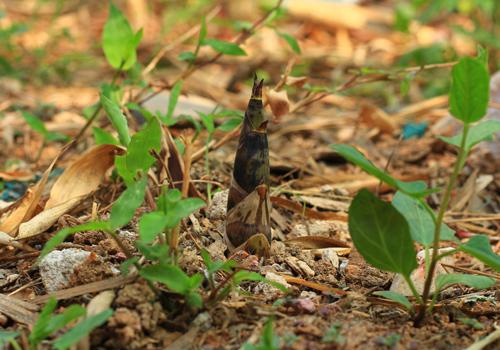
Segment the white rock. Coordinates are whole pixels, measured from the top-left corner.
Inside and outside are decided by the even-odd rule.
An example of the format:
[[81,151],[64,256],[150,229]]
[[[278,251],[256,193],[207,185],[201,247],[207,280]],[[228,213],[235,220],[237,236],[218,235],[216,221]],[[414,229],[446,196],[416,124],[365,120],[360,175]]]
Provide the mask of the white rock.
[[[417,253],[417,259],[418,267],[414,270],[410,276],[410,278],[414,284],[417,291],[422,296],[425,282],[425,250],[422,250]],[[402,275],[396,274],[391,284],[390,291],[402,294],[407,296],[411,296],[413,295]],[[435,289],[436,276],[447,273],[441,263],[452,265],[454,264],[454,258],[451,256],[447,256],[439,261],[434,272],[433,282],[431,288],[431,293],[433,293]],[[454,248],[442,248],[438,250],[440,254],[451,250]],[[431,256],[433,250],[429,248],[429,255]]]
[[52,292],[69,287],[69,277],[73,274],[75,267],[87,259],[90,254],[90,252],[84,250],[73,248],[52,251],[43,258],[39,266],[42,280],[47,292]]
[[218,220],[226,218],[226,213],[228,197],[229,190],[225,190],[216,193],[213,197],[211,205],[207,208],[207,217],[212,220]]
[[338,269],[340,263],[339,258],[336,252],[333,248],[329,248],[325,249],[322,249],[321,252],[323,261],[324,260],[330,262],[335,269]]
[[296,273],[305,277],[313,277],[315,274],[314,270],[311,269],[307,263],[293,256],[285,257],[285,261],[288,266]]
[[[260,282],[255,286],[254,293],[261,293],[268,299],[274,299],[282,295],[284,293],[277,288],[265,282]],[[269,271],[264,275],[266,279],[272,282],[278,283],[282,285],[287,288],[290,288],[291,286],[283,277],[273,272]]]
[[306,226],[306,225],[302,224],[297,224],[292,228],[291,232],[291,236],[310,236],[308,235],[317,236],[330,236],[330,232],[335,232],[345,230],[346,227],[341,223],[330,221],[317,220]]
[[291,286],[286,280],[284,277],[273,272],[270,271],[266,273],[265,278],[270,281],[278,283],[286,287],[286,288],[290,288]]

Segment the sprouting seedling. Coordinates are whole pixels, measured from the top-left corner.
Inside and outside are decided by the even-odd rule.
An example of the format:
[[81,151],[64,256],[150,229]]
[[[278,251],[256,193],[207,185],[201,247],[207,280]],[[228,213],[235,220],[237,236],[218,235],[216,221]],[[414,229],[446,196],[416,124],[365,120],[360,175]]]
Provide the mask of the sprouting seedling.
[[[500,271],[500,257],[492,251],[488,237],[481,235],[474,236],[466,243],[443,253],[439,251],[439,244],[442,239],[453,239],[452,232],[443,222],[450,198],[459,174],[465,163],[467,155],[474,145],[490,137],[500,130],[500,121],[487,121],[474,125],[470,125],[480,120],[486,113],[489,95],[489,78],[486,66],[484,50],[480,50],[477,58],[463,57],[452,69],[452,85],[450,93],[450,113],[465,124],[462,133],[452,138],[441,138],[459,149],[458,156],[447,186],[443,191],[441,203],[437,215],[427,203],[424,198],[436,189],[427,189],[424,182],[404,182],[395,179],[372,163],[353,147],[344,145],[334,145],[334,149],[345,158],[359,166],[365,171],[398,190],[392,204],[384,202],[366,190],[361,190],[355,197],[349,209],[349,230],[355,246],[368,262],[379,269],[400,273],[408,284],[414,297],[421,307],[415,317],[415,323],[419,324],[424,318],[427,310],[431,310],[440,291],[448,285],[460,283],[476,288],[488,288],[494,284],[495,280],[489,277],[463,274],[446,274],[437,276],[432,302],[428,304],[436,265],[441,258],[459,251],[463,251],[485,263],[496,271]],[[426,251],[426,277],[423,291],[418,291],[409,276],[417,266],[413,240],[417,241],[423,245]],[[414,309],[412,304],[404,295],[386,291],[377,293],[401,304],[412,313]]]
[[74,304],[66,308],[62,313],[55,315],[54,312],[57,306],[57,302],[55,298],[51,298],[43,308],[28,338],[29,342],[29,348],[33,350],[37,349],[40,343],[77,320],[80,319],[82,320],[74,326],[67,332],[54,340],[53,345],[55,349],[60,350],[67,349],[89,333],[94,329],[105,323],[108,318],[112,316],[113,310],[107,309],[95,315],[89,317],[85,317],[86,309],[80,305]]
[[246,343],[242,346],[244,350],[277,350],[281,348],[282,341],[281,337],[276,335],[273,330],[273,321],[271,316],[266,322],[261,336],[258,343],[254,345],[250,343]]
[[[244,249],[262,256],[268,256],[271,242],[270,211],[271,207],[269,196],[269,153],[267,135],[267,126],[268,120],[263,110],[262,96],[263,80],[260,81],[255,77],[250,100],[245,115],[235,158],[232,182],[230,187],[227,207],[226,232],[227,242],[230,250]],[[251,218],[252,221],[245,222],[245,218]]]

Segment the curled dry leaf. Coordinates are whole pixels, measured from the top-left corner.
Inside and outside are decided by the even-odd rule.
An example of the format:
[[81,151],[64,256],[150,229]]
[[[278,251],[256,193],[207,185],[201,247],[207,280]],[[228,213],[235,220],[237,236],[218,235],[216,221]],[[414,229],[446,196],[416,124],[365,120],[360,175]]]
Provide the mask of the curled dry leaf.
[[266,92],[266,99],[271,109],[275,119],[279,120],[280,118],[288,113],[290,109],[290,103],[288,99],[287,92],[283,90],[281,91],[277,91],[273,89],[268,89]]
[[302,76],[298,77],[287,76],[286,79],[286,85],[291,86],[300,87],[300,88],[304,86],[304,85],[307,81],[308,78],[306,76]]
[[0,171],[0,179],[2,179],[6,181],[28,181],[32,179],[33,179],[34,175],[33,173],[26,171]]
[[20,224],[31,219],[35,213],[44,189],[47,183],[49,175],[61,154],[67,149],[65,147],[55,158],[44,173],[39,181],[35,185],[31,186],[21,198],[12,205],[8,207],[9,211],[5,214],[4,219],[0,219],[0,230],[8,234],[13,237],[15,237]]
[[27,222],[24,222],[19,228],[19,233],[16,239],[23,239],[34,236],[43,232],[55,223],[60,216],[70,211],[79,203],[90,194],[96,190],[101,183],[105,174],[114,163],[115,155],[122,153],[124,149],[115,145],[100,145],[92,148],[70,165],[57,180],[51,190],[49,199],[46,203],[43,211]]
[[323,211],[319,211],[309,208],[305,208],[301,203],[281,197],[271,196],[270,199],[273,204],[283,208],[287,209],[311,219],[328,220],[336,220],[344,222],[347,222],[347,215],[340,214],[335,212]]

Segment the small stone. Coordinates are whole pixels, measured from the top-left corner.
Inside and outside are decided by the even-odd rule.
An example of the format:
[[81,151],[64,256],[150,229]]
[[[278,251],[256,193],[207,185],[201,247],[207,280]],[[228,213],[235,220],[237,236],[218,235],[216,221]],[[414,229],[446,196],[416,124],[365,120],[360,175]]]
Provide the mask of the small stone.
[[225,218],[226,216],[227,203],[228,199],[229,190],[224,190],[214,194],[211,205],[207,208],[207,217],[212,220],[220,220]]
[[[425,250],[420,250],[417,254],[418,267],[411,273],[410,278],[414,284],[417,291],[421,296],[423,293],[425,281]],[[401,274],[396,274],[391,284],[390,291],[405,295],[406,296],[412,296],[413,294]],[[441,264],[442,263],[450,265],[454,265],[454,258],[451,256],[447,256],[439,261],[434,272],[433,282],[430,291],[432,294],[435,290],[436,276],[448,273]],[[440,254],[444,253],[453,249],[452,247],[438,249]],[[432,254],[433,249],[429,249],[430,257]]]
[[338,269],[340,263],[339,258],[336,252],[333,248],[329,248],[325,249],[321,249],[322,259],[330,263],[336,269]]
[[[254,290],[255,293],[262,293],[265,297],[265,298],[269,300],[273,300],[283,295],[283,292],[277,288],[265,282],[259,282],[256,286]],[[272,282],[278,283],[282,285],[287,288],[290,288],[291,286],[283,277],[275,273],[268,271],[265,276],[266,279]]]
[[296,224],[292,229],[290,235],[293,236],[300,236],[298,237],[307,236],[325,236],[329,237],[333,235],[332,233],[338,232],[343,229],[340,223],[335,222],[331,221],[318,220],[313,222],[307,226],[303,224]]
[[271,243],[270,255],[272,256],[281,255],[285,255],[286,253],[286,246],[283,242],[274,240]]
[[41,278],[47,292],[52,292],[69,287],[70,279],[74,272],[75,267],[85,261],[91,253],[84,250],[73,248],[52,251],[43,258],[39,265]]
[[318,296],[317,293],[310,291],[302,291],[299,296],[301,298],[305,298],[314,299]]
[[285,258],[285,261],[290,267],[294,272],[305,277],[313,277],[315,274],[314,270],[313,270],[303,261],[298,259],[298,258],[291,256]]
[[290,288],[291,286],[286,280],[283,276],[277,274],[270,271],[266,273],[265,278],[270,281],[273,282],[279,283],[280,284],[287,288]]
[[135,232],[124,230],[119,230],[118,232],[118,236],[123,239],[125,239],[133,242],[137,239],[137,235]]
[[292,299],[290,302],[290,306],[292,306],[297,312],[313,314],[316,310],[316,306],[314,302],[311,299],[307,298],[301,298],[297,299]]
[[212,328],[212,319],[211,315],[208,312],[204,312],[199,314],[198,315],[193,321],[192,325],[195,326],[199,327],[201,331],[207,331]]

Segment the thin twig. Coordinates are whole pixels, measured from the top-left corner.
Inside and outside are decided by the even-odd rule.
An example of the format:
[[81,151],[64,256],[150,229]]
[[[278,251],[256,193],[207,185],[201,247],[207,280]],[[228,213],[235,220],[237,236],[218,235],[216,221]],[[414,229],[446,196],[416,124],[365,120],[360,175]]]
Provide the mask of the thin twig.
[[[164,90],[168,89],[175,85],[178,82],[187,78],[193,74],[197,70],[205,66],[215,63],[218,59],[224,55],[223,53],[219,52],[210,59],[193,65],[188,65],[186,69],[174,79],[172,83],[168,84],[160,90],[156,91],[137,102],[141,104],[156,96]],[[255,31],[262,27],[266,20],[277,10],[281,7],[283,0],[279,0],[277,4],[267,13],[253,24],[250,29],[243,31],[230,42],[232,42],[238,45],[243,44],[246,40],[252,36]]]

